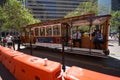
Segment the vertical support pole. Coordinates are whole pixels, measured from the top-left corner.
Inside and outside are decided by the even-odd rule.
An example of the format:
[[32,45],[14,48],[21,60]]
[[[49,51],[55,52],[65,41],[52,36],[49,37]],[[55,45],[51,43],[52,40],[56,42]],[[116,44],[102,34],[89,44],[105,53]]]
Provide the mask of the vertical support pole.
[[119,37],[119,47],[120,45],[120,26],[118,27]]
[[110,24],[109,18],[105,23],[104,25],[105,29],[105,49],[103,50],[108,51],[108,42],[109,30],[110,26],[109,22]]
[[64,48],[64,40],[62,40],[62,66],[63,64],[62,68],[65,73],[65,61]]
[[89,52],[91,55],[91,47],[92,37],[91,32],[92,22],[92,18],[90,18],[90,25],[89,26],[91,27],[89,27],[90,39],[90,45]]
[[30,53],[32,56],[33,52],[32,46],[31,35],[31,28],[29,29],[29,33],[30,45]]
[[[65,73],[65,60],[64,47],[64,38],[62,38],[62,68]],[[63,24],[60,26],[63,27]],[[62,34],[62,36],[63,36],[63,35]]]
[[71,20],[70,29],[70,34],[71,40],[70,45],[71,49],[70,49],[72,52],[73,41],[73,37],[72,33],[73,35],[72,30],[72,25],[73,27],[72,22]]

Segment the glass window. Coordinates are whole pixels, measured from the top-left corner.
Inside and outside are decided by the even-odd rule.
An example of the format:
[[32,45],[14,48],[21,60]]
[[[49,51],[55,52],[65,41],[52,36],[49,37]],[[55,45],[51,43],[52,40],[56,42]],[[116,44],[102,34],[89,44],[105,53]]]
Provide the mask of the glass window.
[[25,35],[29,35],[29,28],[25,28]]
[[45,36],[45,28],[43,27],[41,28],[40,29],[40,34],[41,36]]
[[56,35],[60,35],[60,26],[59,25],[55,25],[53,28],[53,34]]
[[46,34],[47,36],[51,36],[52,34],[52,27],[46,27]]
[[31,30],[30,34],[33,35],[33,30]]
[[35,28],[35,36],[39,36],[39,29],[37,28]]

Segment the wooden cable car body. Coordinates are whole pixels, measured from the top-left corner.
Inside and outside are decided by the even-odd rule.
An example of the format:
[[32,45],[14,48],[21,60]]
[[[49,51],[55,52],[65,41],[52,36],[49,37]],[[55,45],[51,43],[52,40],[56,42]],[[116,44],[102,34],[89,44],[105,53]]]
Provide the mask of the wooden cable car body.
[[[105,55],[108,55],[109,54],[108,45],[108,39],[109,27],[111,15],[104,15],[96,16],[93,14],[84,14],[86,15],[76,16],[77,17],[64,18],[56,20],[47,21],[35,24],[28,25],[28,26],[23,28],[24,30],[29,29],[29,32],[26,34],[25,32],[23,38],[23,42],[26,43],[30,42],[30,40],[34,43],[39,46],[45,46],[45,45],[47,46],[59,48],[61,47],[62,41],[64,41],[64,45],[67,46],[71,46],[72,48],[72,42],[69,41],[72,40],[71,35],[73,34],[72,29],[79,26],[80,27],[88,26],[89,30],[88,31],[89,35],[85,36],[82,36],[81,39],[82,41],[81,46],[82,44],[81,48],[89,49],[88,50],[90,53],[92,48],[93,50],[95,47],[93,42],[94,38],[93,36],[92,38],[92,32],[93,26],[99,25],[97,26],[99,26],[99,30],[103,32],[102,33],[104,38],[104,42],[105,43],[101,44],[102,49],[99,50],[103,50],[103,53],[104,51]],[[76,42],[76,47],[78,47],[78,45]],[[42,45],[39,45],[40,44]]]

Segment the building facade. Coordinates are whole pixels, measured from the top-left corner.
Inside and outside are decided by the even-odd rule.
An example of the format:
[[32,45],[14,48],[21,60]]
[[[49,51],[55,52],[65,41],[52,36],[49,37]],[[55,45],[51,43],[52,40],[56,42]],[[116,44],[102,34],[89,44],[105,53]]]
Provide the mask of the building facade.
[[79,3],[84,1],[84,2],[88,0],[26,0],[26,7],[31,10],[32,14],[33,12],[34,17],[41,20],[42,21],[51,20],[55,19],[62,18],[68,13],[72,11],[76,8],[78,8],[76,7],[80,4]]
[[103,0],[98,0],[98,7],[102,9],[103,11],[102,10],[101,14],[110,14],[111,12],[111,10],[118,11],[120,11],[120,0],[105,0],[107,1]]
[[[36,19],[40,19],[42,21],[57,19],[62,18],[68,13],[76,9],[80,2],[85,2],[89,0],[19,0],[17,1],[21,1],[26,7],[27,8],[29,9]],[[100,8],[104,6],[105,7],[106,7],[106,11],[105,8],[103,8],[101,9],[105,9],[101,12],[100,16],[102,14],[106,14],[110,13],[111,10],[120,10],[120,0],[105,0],[107,1],[103,0],[96,0],[94,1],[98,1],[98,7]],[[7,0],[0,0],[0,3],[2,3]]]
[[112,2],[112,10],[117,11],[119,10],[120,12],[120,0],[112,0],[111,4]]
[[0,0],[0,6],[3,6],[5,4],[6,0]]
[[19,1],[25,6],[26,5],[26,1],[28,0],[16,0]]
[[98,8],[101,9],[100,14],[98,15],[110,14],[111,13],[111,9],[112,5],[111,4],[111,0],[105,0],[107,1],[103,0],[98,0]]

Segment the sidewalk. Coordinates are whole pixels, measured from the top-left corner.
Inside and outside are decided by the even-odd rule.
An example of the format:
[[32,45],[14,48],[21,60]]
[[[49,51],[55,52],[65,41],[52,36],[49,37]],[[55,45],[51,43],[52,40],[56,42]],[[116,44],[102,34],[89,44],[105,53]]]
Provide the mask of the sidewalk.
[[[15,45],[15,50],[19,49],[18,48],[18,45],[16,43]],[[21,45],[20,44],[20,49],[24,49],[26,47]]]
[[110,51],[110,56],[116,58],[120,60],[120,46],[118,45],[118,41],[117,41],[111,40],[113,41],[109,41],[109,45],[108,48]]

